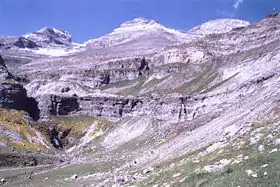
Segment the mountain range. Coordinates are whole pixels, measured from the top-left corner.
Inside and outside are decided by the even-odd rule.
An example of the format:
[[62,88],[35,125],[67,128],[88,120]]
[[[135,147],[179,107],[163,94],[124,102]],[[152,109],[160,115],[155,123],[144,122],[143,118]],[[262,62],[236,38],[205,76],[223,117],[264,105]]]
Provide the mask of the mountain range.
[[[1,159],[0,184],[11,186],[25,185],[30,186],[267,186],[268,182],[273,185],[279,185],[278,148],[280,144],[279,117],[279,90],[280,47],[279,43],[280,29],[280,17],[277,13],[270,15],[256,23],[233,19],[224,19],[212,20],[187,31],[176,30],[164,26],[154,20],[139,18],[123,23],[109,34],[80,44],[73,42],[71,34],[66,31],[48,27],[22,36],[0,37],[0,155]],[[17,172],[12,172],[15,167]]]

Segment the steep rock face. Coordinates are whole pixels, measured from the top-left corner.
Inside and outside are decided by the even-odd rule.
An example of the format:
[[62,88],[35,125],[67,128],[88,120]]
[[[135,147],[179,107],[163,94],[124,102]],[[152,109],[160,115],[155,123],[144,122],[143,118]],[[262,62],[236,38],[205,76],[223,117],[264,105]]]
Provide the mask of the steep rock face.
[[82,96],[97,92],[94,89],[100,88],[104,86],[109,86],[110,84],[117,83],[121,81],[128,81],[133,80],[139,78],[149,77],[151,72],[150,63],[151,63],[150,59],[144,58],[134,57],[136,58],[123,58],[111,60],[106,61],[99,64],[95,64],[92,68],[80,68],[76,70],[60,69],[56,69],[42,72],[42,71],[33,72],[32,67],[27,67],[30,72],[32,71],[33,73],[23,75],[31,82],[26,86],[31,96],[38,97],[42,95],[51,93],[55,95],[59,95],[70,96],[74,94]]
[[9,71],[8,71],[6,66],[5,63],[5,62],[1,55],[0,56],[0,77],[3,81],[5,79],[9,79],[13,78],[13,77]]
[[33,98],[31,98],[27,97],[27,95],[26,91],[23,87],[23,86],[17,83],[14,83],[2,81],[0,83],[0,107],[2,108],[6,108],[19,110],[23,110],[29,113],[32,118],[36,120],[40,119],[39,118],[40,110],[39,110],[37,105],[38,105],[37,101]]
[[126,115],[127,114],[131,113],[137,109],[142,103],[143,102],[139,99],[135,98],[128,98],[108,97],[81,97],[83,98],[79,98],[80,107],[82,111],[77,113],[80,114],[88,114],[86,115],[92,114],[94,114],[89,116],[97,116],[113,118],[120,118]]
[[[121,119],[123,117],[130,117],[149,116],[162,121],[169,121],[175,123],[188,121],[192,121],[198,117],[207,116],[214,116],[219,113],[215,109],[220,105],[222,108],[222,104],[226,102],[226,97],[222,96],[202,97],[180,96],[177,95],[161,97],[130,97],[130,98],[111,96],[94,96],[80,97],[74,96],[70,97],[50,95],[46,95],[39,99],[42,116],[55,115],[60,115],[91,116],[107,118],[115,120]],[[193,126],[188,128],[194,128]]]
[[0,55],[1,78],[0,83],[0,107],[2,108],[6,108],[19,110],[23,110],[29,113],[31,117],[38,121],[40,112],[38,108],[38,104],[34,98],[29,98],[26,91],[23,86],[18,83],[14,80],[12,75],[10,74],[5,65],[4,61]]
[[[79,104],[76,97],[61,97],[53,95],[52,94],[50,99],[51,99],[50,112],[51,115],[70,115],[71,113],[79,110]],[[45,105],[44,107],[46,107]]]
[[118,119],[136,110],[135,108],[141,109],[138,107],[143,102],[139,99],[135,98],[127,99],[129,98],[109,97],[96,96],[80,97],[75,97],[77,96],[69,97],[51,95],[48,96],[46,95],[41,98],[44,108],[41,112],[43,116],[52,115],[60,115],[64,116],[66,115],[87,116],[91,116],[106,117],[114,119]]
[[31,49],[39,47],[39,45],[35,42],[27,38],[21,37],[19,37],[17,41],[15,41],[13,45],[20,48],[27,48]]

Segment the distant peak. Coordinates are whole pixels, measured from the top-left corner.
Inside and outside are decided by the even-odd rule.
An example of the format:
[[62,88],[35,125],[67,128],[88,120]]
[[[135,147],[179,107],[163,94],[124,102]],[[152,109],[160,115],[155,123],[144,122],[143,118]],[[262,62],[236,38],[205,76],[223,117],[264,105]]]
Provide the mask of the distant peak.
[[147,25],[160,24],[157,21],[144,18],[136,18],[130,21],[125,21],[127,22],[122,23],[120,27],[123,28],[127,27],[131,27],[139,25]]
[[205,23],[215,23],[219,24],[223,23],[234,24],[240,24],[249,25],[250,23],[246,21],[238,19],[222,18],[224,19],[222,19],[211,20]]
[[191,29],[190,32],[194,32],[198,34],[204,34],[202,35],[212,34],[217,33],[215,34],[221,33],[225,33],[230,31],[235,28],[241,27],[245,27],[251,24],[249,22],[237,19],[217,19],[215,20],[211,20]]
[[41,46],[52,44],[61,45],[70,45],[72,41],[72,37],[70,33],[66,31],[54,28],[49,27],[45,27],[37,31],[22,36],[33,41]]
[[33,33],[36,34],[40,34],[53,35],[57,35],[61,37],[70,38],[71,38],[71,34],[69,32],[59,29],[49,27],[45,27]]

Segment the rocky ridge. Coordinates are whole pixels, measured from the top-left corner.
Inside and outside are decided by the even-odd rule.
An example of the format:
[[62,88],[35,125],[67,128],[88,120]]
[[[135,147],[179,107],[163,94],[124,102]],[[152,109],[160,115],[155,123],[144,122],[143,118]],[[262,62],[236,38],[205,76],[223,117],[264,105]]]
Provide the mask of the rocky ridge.
[[[279,15],[275,14],[255,24],[237,20],[219,20],[210,22],[186,32],[176,31],[165,27],[154,21],[143,19],[136,19],[125,23],[106,36],[86,42],[73,54],[47,57],[28,52],[18,57],[15,49],[0,48],[3,56],[14,75],[21,78],[29,96],[35,98],[41,113],[41,120],[46,120],[51,116],[59,120],[60,126],[71,130],[66,134],[74,138],[66,141],[64,149],[67,156],[77,159],[65,168],[57,168],[67,176],[63,178],[53,176],[53,170],[46,173],[50,178],[45,181],[46,185],[60,184],[95,185],[131,184],[146,185],[156,183],[163,186],[167,182],[157,178],[155,172],[162,173],[166,162],[173,162],[176,166],[174,176],[176,185],[181,175],[185,175],[180,184],[189,183],[193,176],[197,177],[201,174],[218,172],[235,159],[220,160],[210,159],[212,163],[204,161],[204,156],[217,157],[211,152],[220,151],[228,152],[227,145],[245,146],[246,150],[254,147],[239,142],[245,137],[253,138],[256,134],[254,130],[263,128],[267,130],[278,123],[279,70]],[[193,172],[182,174],[181,165],[175,160],[186,156],[180,163],[189,167],[189,159],[203,163],[203,169],[199,168]],[[95,118],[89,123],[73,121],[76,119],[82,119],[86,116]],[[20,180],[22,182],[35,184],[43,175],[39,174],[31,181]],[[263,152],[266,146],[275,146],[269,142],[267,145],[256,145],[259,152]],[[76,129],[75,123],[85,129]],[[195,151],[200,148],[204,150],[196,154]],[[278,137],[277,132],[271,136]],[[17,67],[13,66],[17,62]]]

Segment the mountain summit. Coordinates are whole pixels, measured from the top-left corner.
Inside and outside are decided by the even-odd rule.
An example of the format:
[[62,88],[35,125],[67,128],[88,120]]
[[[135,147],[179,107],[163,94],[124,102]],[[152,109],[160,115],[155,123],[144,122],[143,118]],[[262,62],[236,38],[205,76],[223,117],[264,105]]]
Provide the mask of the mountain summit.
[[117,46],[121,45],[125,47],[128,46],[131,48],[135,48],[143,50],[147,50],[160,48],[167,45],[184,42],[191,40],[194,37],[190,34],[187,34],[177,30],[166,27],[162,25],[158,22],[154,20],[150,20],[143,18],[137,18],[123,23],[111,33],[100,38],[87,41],[87,42],[84,44],[93,48],[103,48]]
[[[280,64],[280,17],[274,14],[253,25],[243,21],[228,19],[209,21],[185,33],[166,27],[155,21],[139,18],[123,23],[109,34],[75,47],[68,32],[46,27],[26,36],[2,38],[0,65],[0,154],[1,160],[0,183],[9,186],[193,186],[280,186],[279,146],[280,142]],[[8,41],[14,41],[13,45],[7,45]],[[37,165],[45,165],[41,167],[32,167]]]
[[212,20],[204,23],[190,30],[191,33],[196,33],[202,35],[214,34],[225,33],[230,31],[235,28],[246,27],[249,25],[250,25],[250,23],[246,21],[235,19],[218,19],[216,20]]
[[67,46],[71,44],[72,40],[72,37],[70,33],[69,32],[53,28],[46,27],[30,34],[27,34],[22,37],[24,37],[42,46],[51,45],[63,45]]
[[136,26],[145,25],[150,25],[159,24],[158,22],[154,20],[150,20],[145,18],[136,18],[130,21],[127,21],[121,24],[120,27],[123,28]]

